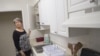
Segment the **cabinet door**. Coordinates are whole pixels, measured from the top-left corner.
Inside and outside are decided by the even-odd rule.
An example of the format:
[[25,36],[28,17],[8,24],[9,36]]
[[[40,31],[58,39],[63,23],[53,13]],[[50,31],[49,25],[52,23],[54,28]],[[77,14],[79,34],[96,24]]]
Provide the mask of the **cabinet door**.
[[51,21],[52,21],[50,24],[50,33],[55,34],[59,33],[58,32],[57,21],[56,17],[55,20],[53,17]]
[[97,5],[96,2],[98,1],[94,0],[68,0],[68,6],[69,10],[68,8],[69,12],[71,12],[79,10],[83,10],[84,9],[93,7]]
[[98,2],[98,5],[100,5],[100,0],[96,1]]
[[45,19],[47,24],[51,25],[50,24],[50,22],[53,17],[54,20],[55,12],[55,8],[54,10],[55,6],[55,1],[53,0],[45,0],[46,4],[45,3],[46,9],[45,7],[46,15],[46,19]]
[[40,25],[49,25],[49,23],[47,19],[47,0],[40,0],[39,5],[39,13]]
[[65,13],[65,0],[56,0],[56,5],[57,9],[56,7],[57,13],[57,26],[58,30],[57,28],[58,32],[57,33],[58,35],[67,36],[67,27],[65,27],[61,24],[63,24],[63,21],[64,23],[67,18],[66,17],[67,15]]
[[33,0],[33,6],[36,6],[39,1],[40,0]]
[[57,10],[56,5],[56,0],[49,0],[49,5],[48,10],[47,14],[48,12],[48,17],[50,20],[50,32],[54,34],[57,34],[57,15],[56,8]]

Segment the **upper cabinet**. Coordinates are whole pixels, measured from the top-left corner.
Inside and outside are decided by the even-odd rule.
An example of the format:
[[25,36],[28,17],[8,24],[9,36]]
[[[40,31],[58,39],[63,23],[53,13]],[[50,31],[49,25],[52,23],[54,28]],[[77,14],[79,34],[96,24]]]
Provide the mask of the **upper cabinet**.
[[52,12],[51,17],[52,17],[51,20],[50,26],[50,30],[52,34],[57,34],[58,35],[65,36],[65,37],[69,35],[67,33],[68,29],[69,28],[67,28],[62,25],[64,21],[68,18],[68,16],[66,12],[68,12],[66,10],[67,6],[66,8],[66,2],[67,4],[66,0],[52,0],[52,1],[51,5],[52,3],[51,9],[52,7],[52,11],[51,14]]
[[99,24],[100,26],[100,18],[99,20],[100,16],[100,0],[68,0],[68,21],[67,19],[64,23],[67,27],[76,28],[76,27],[79,28],[100,28]]
[[56,8],[57,10],[56,4],[56,0],[46,0],[50,3],[48,3],[48,8],[47,6],[48,10],[47,8],[48,11],[47,12],[48,16],[47,14],[48,18],[49,19],[51,20],[49,20],[50,24],[50,32],[54,34],[58,33],[57,32],[57,14],[56,10],[57,12]]
[[[73,28],[69,28],[69,26],[64,26],[63,23],[68,19],[69,19],[70,12],[69,14],[68,9],[68,3],[67,5],[68,1],[69,0],[41,0],[38,2],[36,2],[34,9],[34,14],[35,14],[34,18],[36,19],[36,23],[39,23],[35,25],[37,26],[36,27],[41,30],[45,30],[50,28],[50,33],[58,35],[67,37],[80,35],[85,34],[87,34],[87,29]],[[39,6],[36,6],[37,5]]]
[[56,0],[56,13],[57,11],[56,15],[58,15],[56,17],[57,21],[56,19],[57,25],[57,34],[63,36],[67,36],[67,32],[68,28],[64,27],[62,24],[67,18],[68,20],[68,15],[65,13],[68,12],[64,9],[66,9],[66,5],[64,4],[66,4],[66,0]]
[[68,16],[66,12],[68,11],[66,11],[67,5],[66,6],[67,2],[66,0],[40,0],[38,5],[39,11],[39,16],[40,26],[49,25],[50,25],[50,33],[64,36],[68,36],[67,32],[69,32],[67,30],[69,29],[65,27],[62,26],[64,25],[62,25],[65,20],[66,20]]
[[40,0],[33,0],[33,7],[37,5]]
[[63,24],[67,27],[68,27],[67,33],[69,38],[70,35],[71,36],[77,36],[82,35],[80,36],[85,35],[87,35],[89,33],[89,29],[94,28],[100,28],[100,0],[67,0],[68,2],[68,14],[67,12],[68,19],[66,19],[66,20]]
[[39,9],[39,13],[40,25],[50,25],[50,18],[51,20],[49,12],[51,11],[51,10],[50,6],[53,5],[49,3],[51,3],[51,0],[50,1],[48,0],[40,0],[39,5],[38,3]]
[[71,12],[72,12],[85,9],[93,7],[100,5],[100,1],[98,0],[68,0],[68,11]]
[[[73,13],[74,15],[75,16],[71,15],[70,14],[70,18],[64,22],[64,25],[68,26],[66,27],[75,28],[100,28],[100,12],[91,12],[93,13],[89,13],[84,15],[85,14],[79,15],[77,14],[79,13]],[[80,12],[79,14],[81,14]],[[75,15],[76,14],[78,15]],[[79,16],[79,17],[78,18],[78,16]]]

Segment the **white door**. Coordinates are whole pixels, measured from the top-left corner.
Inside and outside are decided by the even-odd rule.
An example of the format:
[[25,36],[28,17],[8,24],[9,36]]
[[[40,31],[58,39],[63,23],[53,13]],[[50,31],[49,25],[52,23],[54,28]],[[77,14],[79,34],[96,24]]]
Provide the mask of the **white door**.
[[82,10],[88,8],[89,8],[97,6],[98,2],[98,0],[68,0],[68,8],[69,12],[77,11],[78,10]]

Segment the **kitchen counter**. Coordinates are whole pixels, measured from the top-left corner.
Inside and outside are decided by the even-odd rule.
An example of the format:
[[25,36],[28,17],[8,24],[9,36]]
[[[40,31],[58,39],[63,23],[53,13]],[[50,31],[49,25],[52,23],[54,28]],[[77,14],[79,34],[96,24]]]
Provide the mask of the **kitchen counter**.
[[37,53],[34,47],[32,47],[32,51],[33,51],[35,56],[44,56],[44,54],[42,53]]
[[[32,50],[34,54],[34,56],[44,56],[43,52],[39,53],[38,54],[35,48],[35,46],[43,45],[47,45],[42,41],[43,42],[36,42],[36,40],[34,39],[30,39],[30,43],[32,47]],[[59,48],[60,48],[65,51],[67,51],[65,49],[59,46]],[[70,55],[65,55],[68,56]]]
[[46,44],[42,41],[43,42],[36,42],[36,40],[34,39],[30,39],[30,43],[32,48],[32,52],[33,51],[35,56],[44,56],[43,53],[37,53],[34,47],[40,45],[44,45]]

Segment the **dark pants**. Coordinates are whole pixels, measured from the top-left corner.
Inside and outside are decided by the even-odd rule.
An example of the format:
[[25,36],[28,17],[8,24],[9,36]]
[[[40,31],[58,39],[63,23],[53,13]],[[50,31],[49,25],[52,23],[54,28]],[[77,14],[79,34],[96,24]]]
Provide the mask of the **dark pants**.
[[30,50],[25,52],[24,52],[26,56],[30,56],[30,55],[32,52],[32,50]]
[[[32,50],[28,50],[30,51],[26,51],[24,52],[26,56],[30,56],[32,54]],[[22,56],[19,52],[16,56]]]

